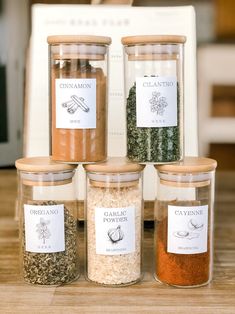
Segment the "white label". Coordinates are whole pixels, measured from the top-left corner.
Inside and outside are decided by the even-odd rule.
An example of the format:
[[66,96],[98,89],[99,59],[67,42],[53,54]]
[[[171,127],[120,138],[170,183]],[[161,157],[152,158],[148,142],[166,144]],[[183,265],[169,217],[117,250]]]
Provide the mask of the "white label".
[[26,251],[30,252],[43,253],[50,253],[65,251],[64,219],[64,204],[56,205],[29,205],[25,204],[24,207],[25,233],[25,239]]
[[96,128],[96,79],[56,79],[56,128],[79,129],[83,129]]
[[177,126],[177,84],[176,77],[140,77],[136,79],[136,99],[137,121],[137,127],[164,127]]
[[130,207],[116,208],[111,208],[95,207],[95,223],[96,245],[96,253],[104,255],[114,255],[127,254],[135,252],[135,207],[131,206]]
[[195,254],[200,253],[207,252],[208,221],[208,205],[200,206],[174,206],[168,205],[168,235],[167,250],[169,253],[184,254]]

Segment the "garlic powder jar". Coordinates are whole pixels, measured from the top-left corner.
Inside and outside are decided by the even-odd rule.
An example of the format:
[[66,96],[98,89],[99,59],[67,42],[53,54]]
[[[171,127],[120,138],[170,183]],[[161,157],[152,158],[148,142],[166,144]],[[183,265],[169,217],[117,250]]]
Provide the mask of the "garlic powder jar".
[[85,230],[86,238],[86,264],[85,275],[87,280],[100,284],[114,286],[129,285],[135,283],[141,279],[142,249],[142,176],[143,165],[128,162],[125,158],[111,158],[104,163],[94,164],[84,165],[87,175],[86,214],[86,226]]

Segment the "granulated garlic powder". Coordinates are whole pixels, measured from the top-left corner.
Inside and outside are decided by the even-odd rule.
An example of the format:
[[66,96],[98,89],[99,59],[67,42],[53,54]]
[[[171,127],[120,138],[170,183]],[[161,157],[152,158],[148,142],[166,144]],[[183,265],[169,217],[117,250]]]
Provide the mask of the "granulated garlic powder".
[[137,281],[141,278],[141,235],[142,231],[141,218],[141,211],[142,199],[141,190],[137,182],[135,185],[131,184],[130,186],[109,188],[90,185],[87,192],[87,275],[88,279],[100,284],[115,285],[124,285],[133,283]]

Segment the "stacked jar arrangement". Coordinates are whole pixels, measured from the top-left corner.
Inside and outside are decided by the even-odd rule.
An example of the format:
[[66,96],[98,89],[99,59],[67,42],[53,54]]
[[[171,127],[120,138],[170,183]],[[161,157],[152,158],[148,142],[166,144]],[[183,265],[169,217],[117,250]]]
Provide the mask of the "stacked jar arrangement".
[[213,222],[214,176],[216,161],[206,158],[184,157],[184,131],[183,118],[184,96],[183,81],[184,49],[185,37],[169,35],[155,36],[134,36],[121,38],[124,48],[126,106],[127,158],[116,157],[107,159],[107,109],[108,47],[112,40],[106,36],[48,36],[50,64],[50,99],[51,157],[41,158],[27,158],[16,161],[20,180],[19,185],[21,216],[20,227],[23,276],[26,282],[41,284],[57,284],[66,283],[76,279],[79,274],[78,261],[76,205],[73,180],[76,164],[83,164],[86,174],[85,221],[85,276],[87,280],[103,285],[118,286],[134,284],[142,278],[143,201],[142,182],[142,174],[145,164],[154,164],[158,174],[158,185],[155,212],[154,252],[155,278],[160,282],[179,287],[192,287],[207,284],[212,279],[213,251]]
[[49,47],[50,97],[50,145],[51,157],[40,157],[24,158],[16,161],[19,177],[20,244],[21,252],[21,267],[24,280],[29,283],[44,285],[57,285],[70,282],[79,277],[79,257],[81,250],[78,243],[76,187],[74,177],[77,164],[104,161],[107,157],[107,88],[108,66],[108,48],[112,38],[99,36],[48,36]]

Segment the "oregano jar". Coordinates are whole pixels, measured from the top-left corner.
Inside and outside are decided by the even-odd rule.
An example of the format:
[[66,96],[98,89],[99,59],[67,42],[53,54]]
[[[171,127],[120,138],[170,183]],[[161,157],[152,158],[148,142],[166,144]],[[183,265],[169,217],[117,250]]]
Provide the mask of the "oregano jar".
[[16,161],[16,166],[18,170],[18,179],[19,177],[18,190],[19,222],[20,246],[20,271],[25,282],[33,284],[46,285],[58,285],[67,283],[76,279],[79,275],[78,233],[77,226],[77,207],[74,177],[76,167],[73,165],[62,164],[53,162],[50,157],[33,157],[31,158],[23,158]]
[[145,166],[130,162],[124,158],[111,158],[103,163],[92,164],[84,166],[87,174],[87,184],[85,218],[86,254],[85,273],[86,279],[98,284],[117,287],[118,286],[134,284],[142,278],[142,207],[143,203],[142,196],[142,171]]
[[155,212],[155,278],[159,281],[177,287],[196,287],[208,284],[212,280],[213,262],[213,246],[214,192],[214,183],[215,171],[217,164],[215,160],[207,158],[191,157],[185,157],[184,161],[177,164],[162,165],[156,166],[158,174],[158,185]]
[[124,47],[125,83],[126,107],[127,149],[127,157],[132,161],[144,163],[170,163],[182,160],[184,153],[183,131],[184,127],[183,122],[183,109],[184,97],[183,78],[184,56],[184,44],[187,37],[175,35],[148,35],[144,36],[133,36],[121,38]]

